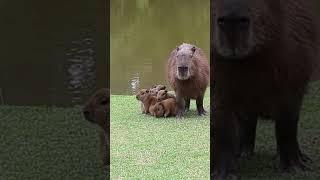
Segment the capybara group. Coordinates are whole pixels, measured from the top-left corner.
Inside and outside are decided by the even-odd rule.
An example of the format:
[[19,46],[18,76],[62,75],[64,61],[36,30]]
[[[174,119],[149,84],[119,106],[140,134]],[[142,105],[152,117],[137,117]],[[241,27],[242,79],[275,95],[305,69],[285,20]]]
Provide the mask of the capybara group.
[[110,145],[109,142],[109,106],[110,100],[109,89],[103,88],[104,89],[100,89],[93,94],[86,103],[83,108],[83,112],[85,119],[91,122],[92,123],[96,124],[101,128],[100,137],[101,144],[100,145],[102,156],[103,165],[110,165],[109,149]]
[[209,82],[209,64],[207,59],[204,53],[200,48],[195,46],[191,44],[183,43],[171,52],[169,57],[167,66],[168,80],[170,84],[174,90],[176,95],[176,100],[178,104],[178,110],[177,117],[182,117],[185,111],[189,110],[190,104],[190,99],[195,99],[196,101],[197,110],[199,115],[205,115],[206,112],[203,106],[203,100],[205,92]]
[[[304,94],[311,76],[319,43],[317,24],[319,23],[313,10],[315,6],[311,0],[257,0],[253,1],[235,0],[211,0],[211,22],[212,26],[211,47],[212,66],[214,73],[211,81],[215,83],[213,122],[213,155],[213,179],[220,179],[235,178],[239,177],[237,170],[237,157],[247,157],[254,153],[257,118],[260,117],[273,119],[275,123],[275,130],[277,149],[280,160],[280,168],[285,171],[298,168],[303,170],[308,169],[308,157],[302,152],[297,139],[297,134],[299,115]],[[181,72],[180,76],[186,74]]]
[[175,116],[177,113],[177,105],[175,96],[169,93],[164,85],[155,85],[148,89],[141,89],[136,95],[136,99],[140,101],[141,101],[142,107],[143,107],[142,112],[144,114],[149,114],[152,116],[158,117],[162,117]]

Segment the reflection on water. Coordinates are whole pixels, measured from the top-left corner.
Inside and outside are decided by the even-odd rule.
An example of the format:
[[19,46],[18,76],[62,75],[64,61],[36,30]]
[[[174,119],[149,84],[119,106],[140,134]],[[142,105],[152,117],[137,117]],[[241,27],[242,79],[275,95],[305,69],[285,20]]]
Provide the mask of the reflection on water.
[[0,56],[1,61],[0,72],[0,103],[12,105],[46,105],[67,106],[81,104],[99,87],[105,87],[107,83],[106,51],[106,39],[104,39],[106,33],[106,29],[101,28],[99,24],[105,24],[107,20],[104,15],[106,11],[104,1],[94,0],[89,3],[85,1],[70,0],[66,1],[47,1],[33,0],[22,2],[5,0],[1,5],[0,18],[2,37],[0,44],[1,51]]
[[209,15],[210,9],[210,0],[204,0],[195,1],[175,0],[111,0],[111,22],[110,26],[111,48],[110,52],[111,54],[111,83],[110,85],[112,94],[130,94],[135,93],[137,89],[142,88],[149,87],[155,84],[167,84],[166,77],[166,64],[170,51],[180,44],[184,42],[192,43],[203,49],[209,60],[209,51],[210,39],[209,41],[210,19]]

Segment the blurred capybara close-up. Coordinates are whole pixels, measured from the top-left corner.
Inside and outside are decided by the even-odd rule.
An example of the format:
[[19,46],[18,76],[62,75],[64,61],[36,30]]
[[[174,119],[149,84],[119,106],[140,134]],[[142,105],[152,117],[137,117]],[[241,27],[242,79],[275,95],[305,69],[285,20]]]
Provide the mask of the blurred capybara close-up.
[[98,125],[101,130],[100,133],[100,139],[101,143],[100,145],[102,156],[104,166],[105,165],[110,165],[109,148],[110,148],[109,137],[109,116],[108,118],[109,110],[109,106],[110,100],[109,89],[105,88],[102,88],[97,91],[90,97],[86,103],[83,108],[83,112],[85,119],[94,124]]
[[203,106],[203,101],[205,92],[207,87],[209,83],[210,74],[209,63],[202,49],[191,44],[183,43],[171,52],[168,61],[167,68],[168,78],[169,82],[173,89],[174,89],[178,106],[178,112],[177,117],[183,117],[184,111],[188,111],[190,107],[190,99],[195,99],[196,101],[197,110],[199,115],[205,115],[206,112]]
[[254,154],[257,122],[257,118],[264,118],[273,119],[275,123],[275,135],[280,169],[285,172],[309,169],[309,159],[302,150],[298,142],[298,125],[303,98],[315,66],[319,61],[316,56],[319,51],[319,20],[314,9],[316,1],[306,0],[263,0],[249,1],[235,0],[231,1],[225,0],[211,0],[211,22],[212,26],[211,53],[214,71],[213,76],[215,83],[213,122],[213,145],[212,154],[214,164],[212,178],[219,179],[240,178],[237,161],[239,157],[247,157]]

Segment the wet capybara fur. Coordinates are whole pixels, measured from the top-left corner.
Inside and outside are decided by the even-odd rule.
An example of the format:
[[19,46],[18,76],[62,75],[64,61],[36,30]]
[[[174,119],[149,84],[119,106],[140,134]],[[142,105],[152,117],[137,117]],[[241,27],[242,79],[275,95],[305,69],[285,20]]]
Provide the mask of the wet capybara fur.
[[157,119],[159,117],[165,117],[165,118],[169,116],[176,116],[178,112],[178,108],[177,103],[175,98],[170,98],[166,99],[161,101],[162,102],[157,102],[154,106],[152,110],[155,117],[156,115]]
[[175,96],[167,92],[169,91],[165,90],[160,90],[159,92],[158,90],[157,97],[157,101],[161,101],[169,98],[175,98]]
[[100,137],[101,145],[100,145],[102,156],[103,161],[103,165],[105,165],[109,166],[110,164],[109,149],[110,145],[109,140],[109,115],[108,117],[109,111],[109,106],[110,100],[109,89],[103,88],[104,89],[100,89],[93,94],[86,103],[82,109],[85,119],[91,122],[92,123],[96,124],[101,128]]
[[280,159],[280,166],[283,171],[298,168],[304,170],[308,168],[306,162],[308,158],[300,149],[297,137],[299,114],[304,94],[311,76],[316,56],[318,43],[317,20],[313,10],[313,1],[303,0],[251,0],[247,1],[239,0],[211,0],[211,6],[211,32],[211,53],[213,73],[211,80],[215,85],[213,106],[213,148],[211,157],[214,163],[212,175],[214,179],[225,179],[233,177],[239,177],[237,173],[237,157],[246,157],[254,154],[256,127],[258,117],[273,119],[275,123],[277,148]]
[[204,115],[207,113],[203,107],[203,100],[205,92],[209,82],[209,63],[202,50],[194,45],[183,43],[171,52],[170,56],[168,60],[167,68],[168,78],[170,84],[175,92],[179,110],[177,116],[178,117],[182,117],[185,111],[189,110],[190,104],[190,99],[196,99],[197,110],[199,115]]

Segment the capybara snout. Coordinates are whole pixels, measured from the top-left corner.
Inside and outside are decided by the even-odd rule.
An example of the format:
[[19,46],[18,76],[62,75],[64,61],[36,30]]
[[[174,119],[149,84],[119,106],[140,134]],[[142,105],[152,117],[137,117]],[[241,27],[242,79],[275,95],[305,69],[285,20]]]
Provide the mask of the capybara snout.
[[214,11],[215,13],[214,20],[214,24],[213,28],[216,28],[216,34],[214,34],[215,40],[218,46],[217,48],[218,54],[229,59],[238,59],[242,58],[250,52],[251,46],[252,28],[250,28],[252,19],[250,18],[249,9],[249,2],[240,0],[226,1],[223,3],[219,1],[215,4],[218,8]]

